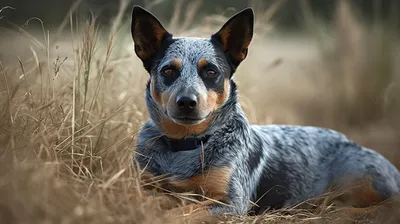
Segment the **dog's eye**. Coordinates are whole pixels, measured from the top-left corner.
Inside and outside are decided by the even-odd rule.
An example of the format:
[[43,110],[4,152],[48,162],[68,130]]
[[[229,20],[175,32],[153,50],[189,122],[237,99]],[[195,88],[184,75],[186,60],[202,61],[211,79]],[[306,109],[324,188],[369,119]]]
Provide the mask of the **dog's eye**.
[[206,73],[207,76],[210,77],[216,76],[217,73],[216,72],[212,70],[208,70]]
[[173,76],[175,73],[173,69],[169,68],[168,68],[164,70],[163,71],[164,76]]

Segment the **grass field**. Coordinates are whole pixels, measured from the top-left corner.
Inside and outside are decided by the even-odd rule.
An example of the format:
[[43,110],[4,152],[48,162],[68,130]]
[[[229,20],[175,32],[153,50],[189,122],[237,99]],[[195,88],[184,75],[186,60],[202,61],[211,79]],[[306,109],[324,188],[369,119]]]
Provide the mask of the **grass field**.
[[[0,30],[0,217],[3,223],[170,223],[183,222],[192,223],[197,221],[239,223],[353,223],[357,221],[336,214],[329,204],[320,203],[312,212],[293,208],[254,217],[198,217],[186,216],[181,219],[168,220],[163,216],[168,209],[193,200],[190,193],[178,194],[157,189],[157,179],[147,176],[133,164],[132,157],[134,152],[137,131],[147,118],[144,102],[144,90],[148,75],[133,51],[133,45],[129,31],[129,22],[122,16],[129,8],[123,3],[110,28],[103,28],[94,22],[78,23],[73,16],[66,16],[66,21],[71,27],[53,31],[44,30],[30,30],[24,27]],[[242,63],[234,77],[239,87],[241,103],[251,123],[270,124],[293,124],[322,126],[342,131],[357,142],[380,152],[400,168],[400,94],[399,35],[387,24],[380,23],[366,24],[343,0],[337,10],[335,19],[330,26],[321,24],[310,16],[305,19],[305,32],[301,34],[280,32],[270,20],[275,8],[263,9],[259,6],[256,11],[256,32],[246,60]],[[189,27],[190,17],[180,24],[179,19],[174,19],[169,28],[175,34],[182,36],[209,36],[227,19],[226,15],[210,15],[197,27]],[[394,199],[380,206],[380,213],[368,214],[356,219],[363,223],[400,223],[400,207],[399,200]],[[38,19],[28,23],[41,23]],[[307,11],[307,5],[302,9]]]

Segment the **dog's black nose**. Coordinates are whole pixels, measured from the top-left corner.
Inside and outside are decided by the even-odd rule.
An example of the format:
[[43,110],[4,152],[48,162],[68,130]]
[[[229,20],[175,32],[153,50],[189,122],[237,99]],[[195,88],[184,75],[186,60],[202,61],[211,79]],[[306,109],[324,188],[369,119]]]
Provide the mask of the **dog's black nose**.
[[197,105],[197,98],[195,95],[191,94],[189,95],[183,95],[177,97],[176,102],[178,107],[181,111],[185,113],[189,113],[193,111]]

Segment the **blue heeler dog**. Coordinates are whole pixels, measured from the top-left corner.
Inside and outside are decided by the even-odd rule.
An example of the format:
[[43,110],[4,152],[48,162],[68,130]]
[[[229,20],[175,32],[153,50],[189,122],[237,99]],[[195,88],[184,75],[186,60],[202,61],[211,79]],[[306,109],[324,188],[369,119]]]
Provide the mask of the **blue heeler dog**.
[[251,8],[244,9],[229,19],[220,30],[208,38],[173,37],[153,14],[138,6],[133,7],[131,31],[134,43],[134,49],[150,76],[146,89],[146,103],[150,118],[140,130],[135,156],[141,167],[154,175],[170,175],[173,189],[184,191],[194,191],[209,198],[198,208],[203,212],[214,215],[227,214],[258,214],[262,211],[293,206],[308,199],[322,195],[332,189],[350,186],[341,201],[346,201],[350,207],[362,208],[370,206],[387,199],[400,192],[400,173],[389,161],[375,151],[358,145],[342,134],[332,130],[323,128],[285,125],[250,125],[238,101],[238,91],[232,77],[238,66],[246,57],[253,34],[254,14]]

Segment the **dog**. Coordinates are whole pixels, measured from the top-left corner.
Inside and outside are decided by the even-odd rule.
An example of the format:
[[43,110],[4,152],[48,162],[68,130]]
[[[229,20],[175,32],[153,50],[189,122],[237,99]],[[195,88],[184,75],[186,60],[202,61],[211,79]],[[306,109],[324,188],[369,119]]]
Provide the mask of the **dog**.
[[244,9],[233,16],[215,33],[208,38],[176,37],[166,30],[154,15],[140,6],[134,6],[132,13],[131,32],[134,44],[134,50],[150,77],[145,90],[145,100],[150,119],[140,128],[134,158],[142,168],[154,175],[168,175],[172,188],[181,191],[194,191],[208,198],[198,209],[210,215],[235,215],[258,214],[271,209],[287,208],[298,204],[306,200],[320,196],[334,189],[350,185],[342,201],[347,201],[350,207],[363,208],[375,205],[399,193],[400,189],[400,174],[397,168],[380,154],[372,150],[357,144],[343,134],[331,129],[307,126],[283,125],[250,125],[238,101],[238,90],[233,78],[235,71],[247,55],[250,43],[253,37],[254,21],[254,14],[251,8]]

